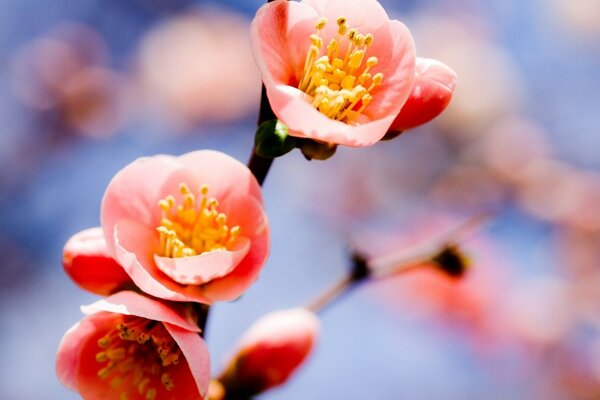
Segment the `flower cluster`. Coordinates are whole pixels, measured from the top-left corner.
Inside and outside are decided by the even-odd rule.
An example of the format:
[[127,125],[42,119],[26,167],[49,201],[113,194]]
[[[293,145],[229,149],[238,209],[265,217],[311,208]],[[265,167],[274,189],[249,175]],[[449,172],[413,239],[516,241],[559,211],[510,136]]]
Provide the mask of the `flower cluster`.
[[[68,331],[59,346],[56,368],[60,380],[89,400],[247,398],[285,382],[311,351],[317,338],[319,322],[313,313],[303,308],[274,313],[256,322],[243,339],[221,375],[211,381],[209,355],[202,336],[207,307],[215,302],[236,300],[256,281],[270,251],[269,227],[259,183],[251,169],[221,152],[202,150],[176,156],[160,155],[136,160],[117,173],[107,187],[101,206],[101,226],[76,233],[64,246],[63,266],[67,274],[82,288],[106,298],[82,309],[87,316]],[[448,105],[455,83],[455,74],[439,61],[416,58],[411,34],[402,23],[390,19],[376,0],[305,0],[299,3],[277,0],[260,8],[251,26],[254,49],[272,109],[293,136],[328,145],[366,146],[432,119]]]

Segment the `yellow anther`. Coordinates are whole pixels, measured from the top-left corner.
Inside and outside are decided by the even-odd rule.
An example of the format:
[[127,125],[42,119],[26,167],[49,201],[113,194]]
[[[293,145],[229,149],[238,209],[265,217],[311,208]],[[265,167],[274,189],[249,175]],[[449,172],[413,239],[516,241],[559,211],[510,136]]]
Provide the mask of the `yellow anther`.
[[95,357],[97,362],[105,362],[108,360],[108,356],[107,356],[106,352],[98,352]]
[[374,36],[370,33],[369,33],[365,36],[364,41],[364,45],[368,47],[372,45],[374,40]]
[[157,394],[157,390],[153,388],[150,388],[146,393],[145,399],[148,400],[153,400],[155,399]]
[[315,47],[321,48],[323,45],[323,39],[319,36],[315,34],[312,34],[310,37],[312,45],[317,46]]
[[180,191],[182,195],[186,195],[186,194],[190,193],[190,190],[186,183],[181,183],[179,187]]
[[127,393],[126,392],[122,392],[120,395],[120,399],[118,400],[129,400],[129,397]]
[[378,58],[374,56],[372,56],[367,59],[367,64],[366,62],[367,67],[373,67],[377,65],[378,63]]
[[169,373],[163,373],[161,376],[161,381],[167,391],[170,391],[174,388],[174,384],[172,379],[170,378]]
[[200,191],[201,195],[205,196],[207,195],[209,190],[209,186],[205,184],[203,184],[202,186],[201,184]]
[[321,30],[324,28],[328,21],[327,22],[327,18],[322,17],[321,19],[320,17],[315,25],[315,28],[320,31]]
[[344,25],[348,22],[347,21],[346,17],[342,16],[340,16],[339,18],[338,16],[336,23],[337,21],[338,26]]
[[137,386],[137,387],[139,394],[142,394],[146,392],[146,389],[150,382],[150,378],[146,377],[145,378],[141,380]]
[[350,59],[348,63],[349,68],[354,69],[358,69],[362,63],[365,54],[364,50],[357,50],[351,54]]
[[123,383],[123,379],[119,377],[114,377],[116,378],[112,379],[110,383],[113,388],[117,388],[118,387]]
[[348,39],[352,42],[354,42],[355,38],[358,34],[358,31],[355,29],[353,28],[348,31]]

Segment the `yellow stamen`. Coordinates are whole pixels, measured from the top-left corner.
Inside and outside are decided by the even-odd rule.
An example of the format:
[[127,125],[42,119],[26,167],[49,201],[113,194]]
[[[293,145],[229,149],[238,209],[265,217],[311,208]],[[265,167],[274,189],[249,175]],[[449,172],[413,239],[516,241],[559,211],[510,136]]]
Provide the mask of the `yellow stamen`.
[[183,198],[183,203],[178,205],[172,195],[159,201],[159,206],[162,212],[161,224],[157,228],[160,241],[159,249],[157,253],[161,256],[175,258],[193,256],[215,250],[229,249],[233,244],[240,231],[239,226],[228,227],[227,222],[228,218],[226,214],[218,211],[219,203],[217,199],[208,197],[209,189],[207,185],[201,185],[198,199],[185,184],[180,184],[180,192]]
[[133,382],[133,392],[123,391],[118,398],[126,400],[132,397],[137,398],[141,395],[145,400],[155,400],[158,394],[157,385],[162,384],[167,391],[173,391],[175,383],[169,372],[170,366],[179,363],[181,351],[162,323],[133,316],[123,316],[120,322],[97,342],[102,350],[96,354],[95,358],[98,363],[106,365],[99,369],[97,375],[102,380],[110,379],[109,384],[114,388],[122,387],[124,382]]
[[[375,40],[372,33],[361,34],[356,28],[349,28],[347,19],[341,15],[336,21],[338,27],[336,36],[325,41],[321,34],[327,22],[326,18],[320,18],[315,25],[317,33],[310,36],[310,43],[305,61],[303,74],[299,80],[298,88],[312,97],[311,104],[318,110],[330,118],[349,124],[354,124],[372,100],[371,91],[383,83],[383,73],[370,74],[370,70],[378,65],[378,57],[366,55]],[[346,49],[345,55],[338,55],[340,49]]]

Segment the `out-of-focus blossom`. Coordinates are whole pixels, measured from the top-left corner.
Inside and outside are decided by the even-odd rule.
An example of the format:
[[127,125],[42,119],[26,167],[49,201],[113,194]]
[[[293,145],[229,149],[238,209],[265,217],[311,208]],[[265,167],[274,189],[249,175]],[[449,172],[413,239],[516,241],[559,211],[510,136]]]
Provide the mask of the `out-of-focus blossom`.
[[253,59],[247,32],[249,23],[244,17],[237,15],[232,10],[224,11],[203,8],[171,19],[160,25],[149,33],[143,40],[137,55],[137,77],[141,99],[151,109],[149,113],[154,115],[158,113],[183,125],[203,121],[226,121],[243,117],[257,107],[260,91],[260,77]]
[[[480,135],[495,119],[514,113],[522,105],[524,97],[524,84],[516,63],[511,54],[488,39],[488,34],[485,30],[485,24],[463,16],[445,17],[434,17],[429,14],[418,19],[412,31],[419,46],[419,51],[431,57],[438,59],[451,66],[461,80],[454,93],[451,103],[445,112],[436,120],[450,132],[460,138],[470,138]],[[445,40],[438,40],[441,36]]]
[[269,248],[269,228],[262,204],[262,197],[258,183],[246,166],[225,154],[214,151],[195,151],[178,157],[162,155],[136,160],[120,171],[109,184],[102,203],[101,221],[109,252],[123,267],[140,289],[154,296],[170,300],[210,303],[217,300],[231,300],[240,296],[256,279],[267,257]]
[[56,363],[57,375],[64,385],[78,392],[85,400],[160,399],[202,399],[206,396],[210,375],[210,364],[208,351],[197,326],[186,317],[183,309],[177,309],[133,292],[121,292],[82,309],[88,316],[71,328],[64,336],[59,346]]
[[541,0],[536,2],[540,14],[549,16],[552,22],[556,25],[562,28],[567,28],[566,31],[581,39],[586,39],[591,41],[596,40],[600,37],[600,24],[598,24],[598,17],[600,14],[600,2],[596,0],[581,0],[577,1],[561,0]]
[[[580,201],[585,200],[584,193],[589,181],[574,168],[563,162],[552,159],[540,159],[528,166],[521,174],[517,196],[519,204],[523,209],[536,217],[556,222],[563,220],[577,212]],[[590,215],[594,214],[593,210]]]
[[71,237],[67,242],[63,250],[63,267],[68,276],[78,285],[84,289],[96,294],[107,295],[114,293],[132,284],[131,278],[127,275],[123,269],[109,254],[103,232],[101,228],[91,228],[80,232]]
[[551,154],[551,150],[545,130],[535,121],[522,117],[511,115],[496,122],[482,134],[481,138],[469,152],[476,154],[483,167],[489,168],[503,181],[509,184],[518,183],[527,167],[540,160],[548,158]]
[[314,346],[318,336],[320,324],[318,318],[311,312],[305,309],[298,308],[270,313],[256,321],[244,335],[237,345],[233,358],[229,361],[225,370],[219,379],[223,385],[228,396],[252,396],[271,388],[282,384],[287,381],[290,377],[307,358]]
[[299,2],[276,0],[258,10],[251,29],[255,57],[261,71],[269,100],[277,117],[289,127],[291,135],[336,144],[351,146],[364,146],[373,144],[383,137],[408,98],[414,80],[415,52],[411,34],[401,22],[390,19],[376,0],[326,1],[306,0]]
[[515,283],[505,295],[504,318],[504,327],[513,334],[532,343],[544,344],[557,343],[565,337],[573,326],[572,306],[570,300],[570,287],[568,283],[558,278],[546,276],[539,277],[525,278]]
[[455,72],[447,66],[439,61],[430,59],[417,58],[415,74],[415,79],[409,97],[396,118],[390,128],[391,131],[400,132],[416,127],[432,120],[444,111],[449,104],[454,90],[456,86],[457,77]]
[[19,51],[12,62],[13,88],[15,95],[24,103],[38,110],[55,112],[61,124],[72,131],[86,136],[101,137],[115,133],[124,123],[126,116],[125,78],[120,74],[104,66],[106,62],[106,46],[98,33],[85,25],[73,24],[59,25],[49,36],[37,39]]

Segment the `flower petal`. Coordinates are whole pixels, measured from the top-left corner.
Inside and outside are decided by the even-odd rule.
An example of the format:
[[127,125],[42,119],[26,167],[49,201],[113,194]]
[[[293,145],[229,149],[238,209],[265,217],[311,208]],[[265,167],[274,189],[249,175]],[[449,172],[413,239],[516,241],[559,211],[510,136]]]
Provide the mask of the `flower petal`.
[[201,397],[205,398],[207,394],[210,377],[210,356],[204,340],[198,335],[185,330],[178,326],[165,323],[165,328],[171,335],[176,342],[183,354],[186,360],[192,375],[195,381]]
[[261,204],[253,198],[247,197],[237,199],[224,205],[224,210],[232,224],[240,225],[245,236],[252,238],[252,246],[249,252],[234,270],[226,276],[211,281],[202,288],[204,296],[214,301],[232,300],[238,297],[256,280],[269,253],[270,242],[268,221]]
[[180,200],[179,185],[184,182],[191,188],[199,186],[193,175],[178,162],[174,156],[159,155],[152,157],[140,158],[128,165],[116,174],[109,184],[102,200],[101,213],[101,223],[109,251],[114,255],[113,233],[115,224],[122,219],[131,219],[147,226],[155,227],[159,225],[161,217],[161,210],[157,203],[168,195],[173,195]]
[[153,256],[157,266],[161,271],[180,284],[191,285],[199,285],[224,276],[230,273],[240,262],[247,254],[250,248],[250,240],[241,236],[236,241],[234,248],[231,250],[216,250],[207,252],[194,256],[178,258],[161,257],[157,255]]
[[196,324],[186,317],[186,308],[181,304],[169,304],[151,299],[143,295],[130,291],[123,291],[98,301],[90,305],[81,307],[83,313],[88,315],[104,311],[126,315],[131,315],[157,321],[166,322],[175,325],[192,332],[201,332]]
[[244,164],[233,158],[223,153],[210,150],[200,150],[185,154],[177,158],[177,162],[193,174],[197,182],[201,185],[205,184],[209,186],[208,196],[218,198],[221,204],[230,196],[250,195],[262,202],[262,196],[260,186],[255,178],[250,171]]

